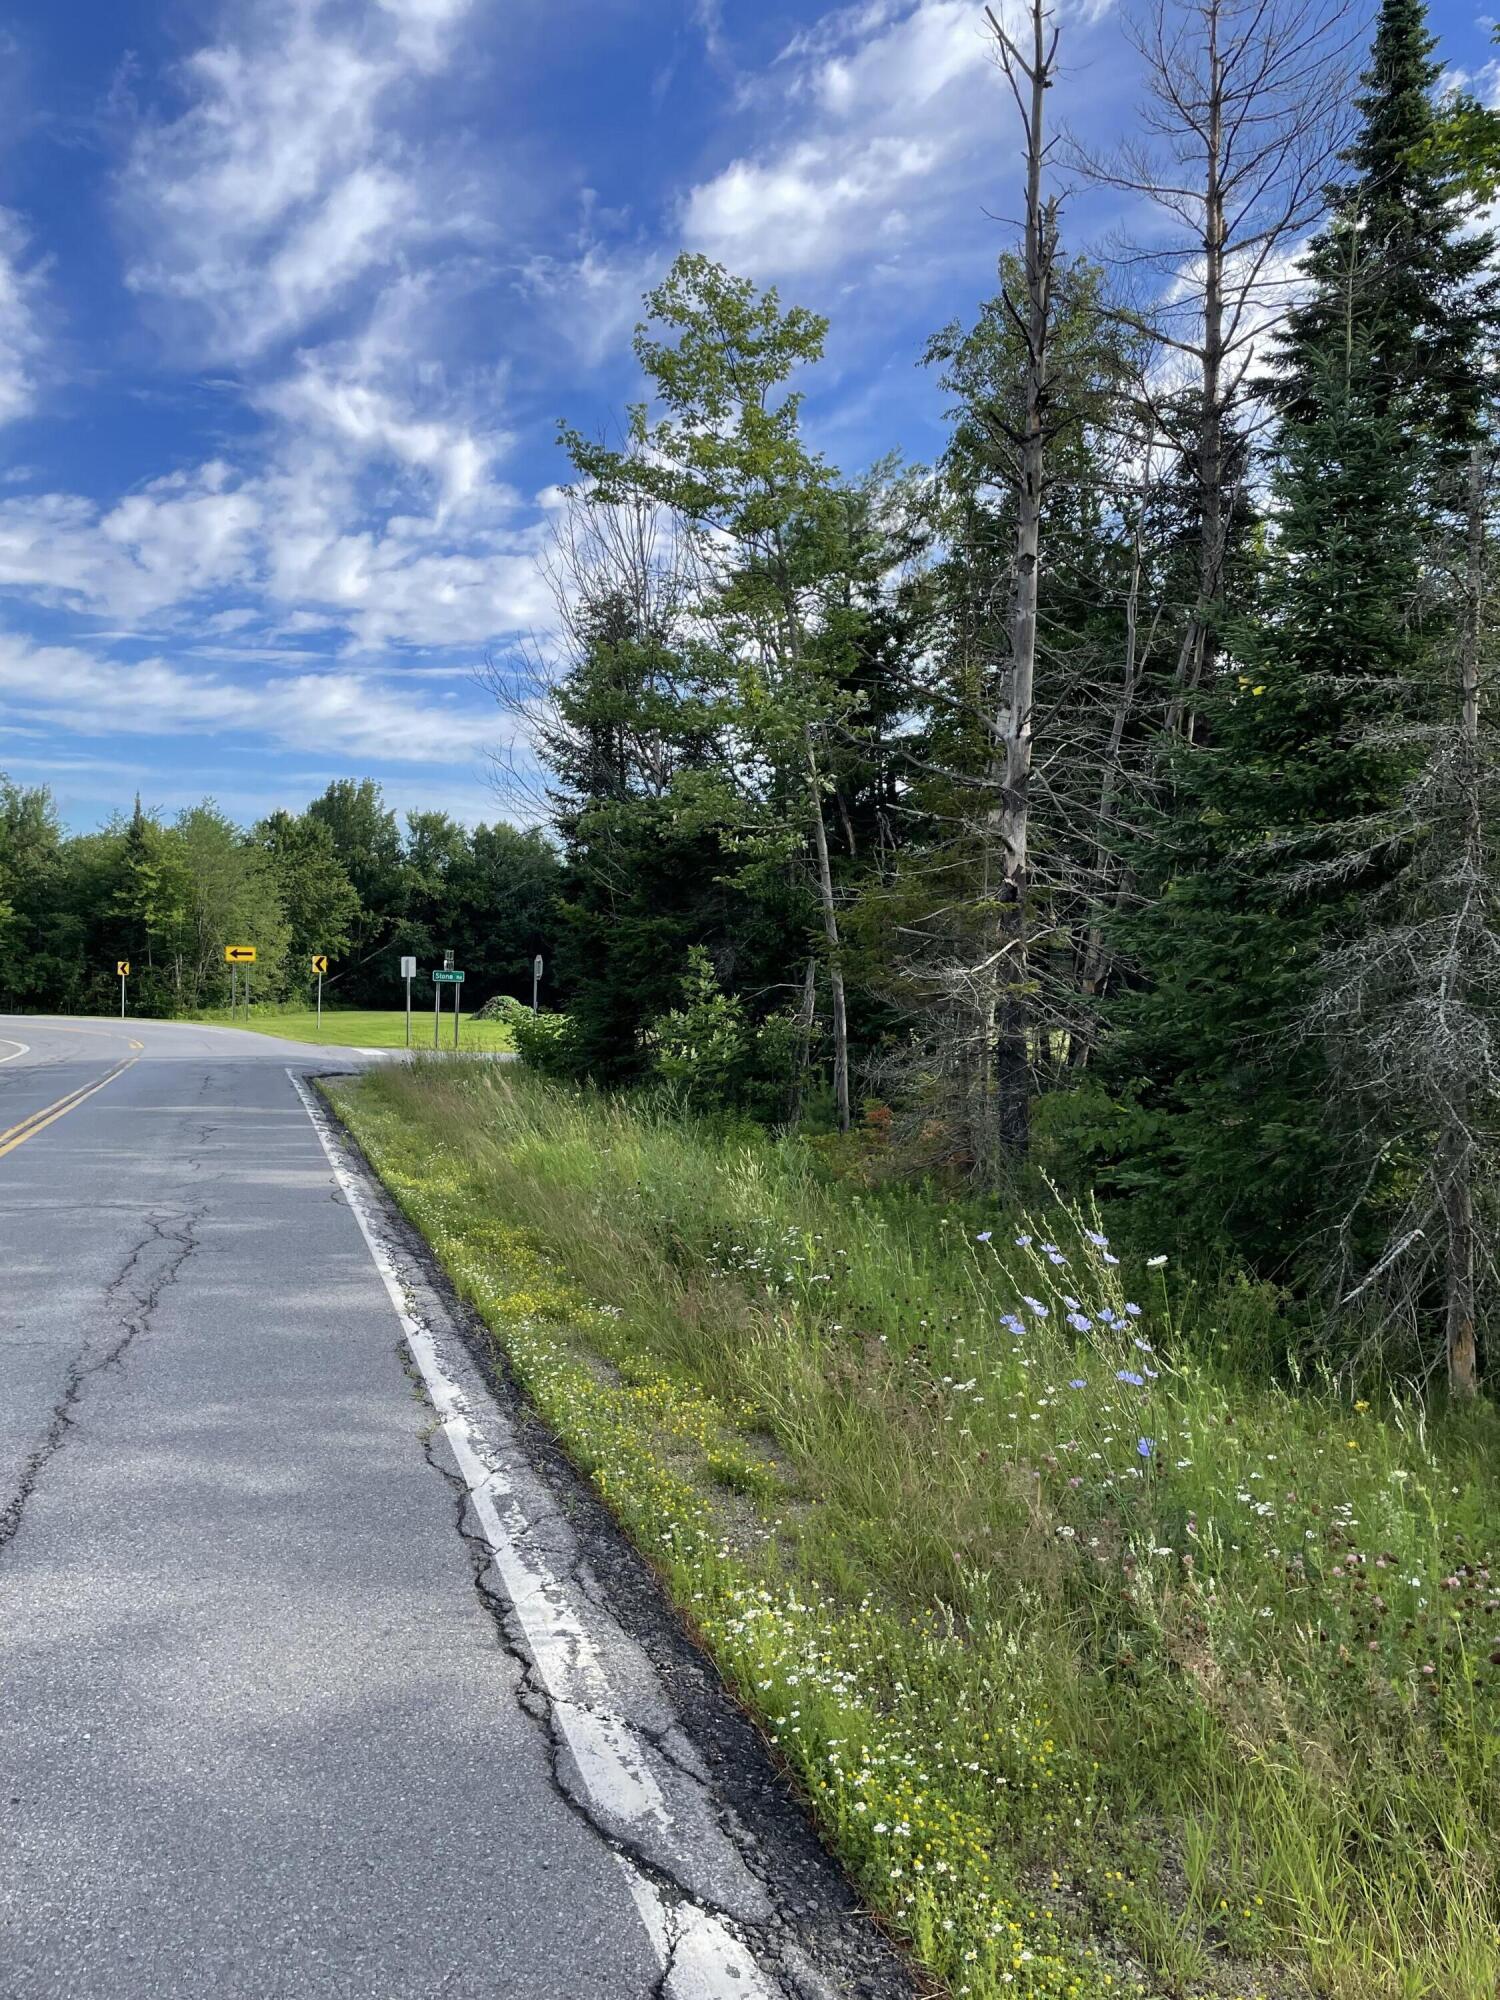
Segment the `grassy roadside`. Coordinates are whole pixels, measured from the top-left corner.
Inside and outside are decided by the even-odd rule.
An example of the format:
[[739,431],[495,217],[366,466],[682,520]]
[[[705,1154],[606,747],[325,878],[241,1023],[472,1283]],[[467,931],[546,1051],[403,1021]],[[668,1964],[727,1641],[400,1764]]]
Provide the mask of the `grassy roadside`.
[[1083,1217],[974,1229],[923,1196],[863,1197],[829,1181],[799,1145],[727,1140],[641,1109],[555,1091],[515,1071],[417,1066],[334,1086],[337,1107],[500,1343],[551,1425],[649,1555],[794,1770],[862,1890],[956,1996],[1329,1995],[1345,2000],[1492,2000],[1500,1970],[1495,1906],[1500,1872],[1500,1597],[1488,1569],[1500,1517],[1494,1413],[1435,1427],[1416,1408],[1246,1387],[1209,1359],[1264,1331],[1231,1296],[1213,1328],[1176,1325],[1160,1272],[1119,1266]]
[[[336,1010],[325,1006],[321,1023],[314,1008],[255,1005],[247,1022],[243,1011],[207,1010],[193,1018],[211,1024],[237,1027],[305,1043],[378,1048],[405,1046],[405,1010]],[[463,1015],[460,1022],[460,1050],[489,1052],[508,1051],[514,1046],[509,1028],[497,1021],[480,1021]],[[415,1011],[412,1018],[413,1047],[431,1052],[433,1031],[431,1011]],[[444,1050],[452,1049],[452,1014],[445,1014],[441,1024],[441,1045]]]

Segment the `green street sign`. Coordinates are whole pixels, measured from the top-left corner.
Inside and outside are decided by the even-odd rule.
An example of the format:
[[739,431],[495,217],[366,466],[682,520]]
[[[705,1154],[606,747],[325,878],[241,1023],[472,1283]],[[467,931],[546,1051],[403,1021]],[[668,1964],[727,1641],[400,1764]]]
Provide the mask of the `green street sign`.
[[462,983],[465,977],[463,970],[449,970],[435,969],[432,974],[433,982],[438,983]]

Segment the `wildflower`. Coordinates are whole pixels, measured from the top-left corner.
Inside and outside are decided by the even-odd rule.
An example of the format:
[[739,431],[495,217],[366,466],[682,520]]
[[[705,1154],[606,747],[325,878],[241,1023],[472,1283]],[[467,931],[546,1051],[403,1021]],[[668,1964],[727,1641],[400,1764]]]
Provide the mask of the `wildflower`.
[[1073,1389],[1081,1389],[1087,1386],[1086,1378],[1075,1378],[1069,1381],[1068,1386]]
[[1076,1312],[1081,1310],[1080,1301],[1068,1295],[1064,1295],[1063,1300],[1065,1307],[1071,1311]]
[[1029,1295],[1023,1295],[1023,1302],[1040,1318],[1045,1319],[1048,1315],[1048,1308],[1044,1303]]
[[1143,1436],[1137,1439],[1136,1453],[1142,1458],[1148,1460],[1152,1457],[1154,1450],[1154,1440]]
[[1139,1305],[1133,1302],[1125,1302],[1125,1313],[1134,1318],[1138,1318],[1141,1314],[1142,1310]]
[[1100,1248],[1108,1248],[1108,1237],[1101,1232],[1090,1230],[1085,1232],[1088,1241]]
[[989,1243],[992,1239],[992,1232],[987,1230],[978,1234],[975,1239],[978,1243]]
[[1067,1314],[1067,1322],[1075,1330],[1081,1333],[1092,1331],[1092,1323],[1082,1312],[1074,1311]]
[[1024,1233],[1015,1237],[1014,1241],[1017,1247],[1028,1248],[1031,1246],[1033,1240],[1031,1236]]
[[1168,1260],[1167,1255],[1163,1253],[1149,1258],[1146,1264],[1146,1269],[1158,1269],[1164,1267]]
[[1136,1372],[1127,1370],[1116,1371],[1115,1379],[1132,1386],[1144,1386],[1144,1379],[1142,1375]]
[[1136,1349],[1144,1353],[1150,1353],[1154,1351],[1152,1347],[1151,1343],[1138,1337],[1134,1339],[1133,1344]]

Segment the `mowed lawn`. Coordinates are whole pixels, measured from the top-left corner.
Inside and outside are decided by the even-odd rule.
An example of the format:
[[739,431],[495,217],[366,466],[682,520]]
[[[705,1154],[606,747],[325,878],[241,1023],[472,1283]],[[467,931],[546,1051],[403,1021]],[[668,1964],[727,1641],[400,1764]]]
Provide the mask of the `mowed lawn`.
[[[406,1018],[403,1010],[335,1010],[324,1006],[321,1022],[313,1008],[253,1007],[247,1021],[244,1011],[211,1010],[196,1018],[213,1024],[238,1027],[298,1042],[372,1048],[399,1048],[406,1044]],[[509,1051],[514,1045],[507,1026],[493,1021],[480,1021],[461,1014],[459,1029],[459,1049],[477,1052]],[[412,1046],[430,1053],[434,1044],[432,1011],[413,1010],[412,1019]],[[441,1023],[441,1047],[446,1050],[453,1047],[453,1021],[451,1011],[445,1011]]]

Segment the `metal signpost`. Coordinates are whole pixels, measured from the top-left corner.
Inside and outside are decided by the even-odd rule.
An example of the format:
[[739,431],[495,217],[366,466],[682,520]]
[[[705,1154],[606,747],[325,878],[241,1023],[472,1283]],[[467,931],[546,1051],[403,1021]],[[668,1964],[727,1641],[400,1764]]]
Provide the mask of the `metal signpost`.
[[317,976],[317,1020],[319,1032],[321,1028],[321,1002],[323,977],[328,967],[328,957],[322,954],[313,954],[311,960],[312,969]]
[[130,960],[119,960],[117,964],[117,974],[120,978],[121,998],[121,1020],[126,1018],[126,982],[130,972]]
[[453,1046],[456,1051],[459,1046],[460,1011],[461,988],[465,975],[463,971],[449,967],[433,971],[432,977],[434,984],[434,1048],[438,1047],[441,990],[444,985],[452,985],[454,994],[453,1031]]
[[[248,968],[256,961],[257,948],[249,945],[231,945],[224,948],[224,959],[234,968],[242,966],[246,968],[243,983],[243,996],[246,1018],[248,1024],[250,1001],[250,976]],[[234,987],[235,975],[232,969],[232,1015],[234,1010]]]
[[538,1011],[538,993],[539,985],[544,969],[544,962],[541,954],[537,954],[534,959],[533,966],[533,1003],[532,1010],[535,1015]]
[[412,981],[416,973],[416,956],[402,956],[400,962],[402,978],[405,984],[406,1048],[411,1048],[411,1027]]

